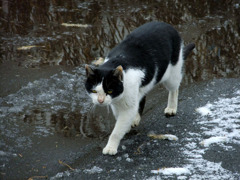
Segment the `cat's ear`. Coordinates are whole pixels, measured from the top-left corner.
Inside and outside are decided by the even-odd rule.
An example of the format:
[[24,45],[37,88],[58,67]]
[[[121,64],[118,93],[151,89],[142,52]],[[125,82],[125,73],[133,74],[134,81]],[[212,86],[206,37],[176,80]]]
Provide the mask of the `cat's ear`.
[[121,82],[123,79],[123,67],[120,65],[114,70],[113,75],[118,77],[118,78]]
[[94,68],[88,65],[85,65],[86,75],[88,77],[92,75],[94,75]]

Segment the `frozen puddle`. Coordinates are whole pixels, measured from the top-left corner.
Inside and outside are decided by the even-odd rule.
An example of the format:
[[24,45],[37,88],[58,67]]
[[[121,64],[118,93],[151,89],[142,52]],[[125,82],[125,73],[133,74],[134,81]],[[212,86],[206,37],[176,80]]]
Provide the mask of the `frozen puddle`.
[[42,79],[29,82],[27,86],[21,88],[17,93],[9,95],[0,99],[0,151],[0,162],[4,162],[8,160],[7,158],[11,157],[10,154],[16,154],[16,152],[22,152],[24,149],[32,147],[34,138],[41,138],[43,139],[54,134],[57,125],[53,124],[54,116],[55,115],[64,110],[69,113],[75,112],[81,115],[84,115],[88,113],[91,104],[88,97],[86,96],[84,86],[84,78],[85,71],[83,67],[80,67],[73,70],[72,73],[63,72],[54,75],[47,79]]

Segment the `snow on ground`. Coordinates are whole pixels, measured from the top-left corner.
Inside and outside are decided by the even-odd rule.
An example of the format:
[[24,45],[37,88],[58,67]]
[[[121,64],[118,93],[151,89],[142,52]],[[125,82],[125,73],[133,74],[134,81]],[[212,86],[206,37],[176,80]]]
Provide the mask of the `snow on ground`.
[[236,177],[240,177],[240,174],[237,174],[225,169],[221,166],[221,162],[218,163],[209,161],[203,158],[204,152],[216,144],[220,145],[227,150],[233,149],[229,143],[240,144],[240,89],[234,93],[234,97],[228,98],[223,97],[214,102],[209,102],[204,106],[196,109],[200,116],[195,120],[197,124],[201,129],[202,133],[196,132],[188,132],[187,137],[183,139],[183,144],[187,144],[181,149],[186,158],[188,163],[183,165],[184,168],[174,168],[170,167],[165,169],[153,170],[151,172],[162,176],[154,176],[147,179],[151,180],[162,179],[162,177],[170,178],[174,177],[178,179],[190,179],[192,180],[203,179],[220,180],[218,179],[227,180],[236,179]]
[[17,157],[17,154],[15,153],[11,153],[3,151],[0,150],[0,156],[12,156]]
[[206,139],[199,143],[203,146],[208,147],[210,147],[208,146],[214,143],[226,142],[228,139],[227,137],[218,136],[216,137],[211,137],[207,139]]
[[240,135],[239,131],[240,125],[240,91],[238,91],[233,94],[236,95],[232,98],[219,98],[219,100],[215,102],[213,102],[211,106],[207,105],[203,108],[208,108],[209,114],[205,115],[203,115],[198,121],[198,125],[199,123],[202,127],[203,125],[204,135],[211,137],[220,137],[218,136],[224,137],[230,141],[234,143],[236,143],[240,144]]
[[99,167],[95,166],[94,167],[90,169],[86,169],[82,172],[90,174],[100,173],[104,170]]
[[209,114],[211,114],[210,107],[213,105],[211,104],[207,104],[206,106],[197,108],[196,111],[202,115],[205,116]]
[[[227,142],[236,143],[240,144],[240,104],[239,106],[240,98],[240,91],[236,91],[233,98],[220,98],[216,101],[211,103],[210,102],[204,106],[196,109],[201,116],[196,121],[198,125],[200,125],[202,132],[201,134],[193,132],[188,133],[189,137],[185,138],[185,141],[189,141],[183,150],[184,154],[188,159],[189,163],[186,167],[191,171],[191,179],[209,179],[213,180],[224,179],[234,179],[234,177],[239,176],[230,171],[225,169],[221,166],[221,162],[217,163],[208,161],[203,158],[203,154],[216,143],[221,146],[227,150],[233,148]],[[202,172],[201,174],[198,172]]]
[[190,174],[190,171],[186,168],[182,168],[176,167],[178,168],[164,168],[156,170],[152,170],[151,173],[157,174],[172,175],[177,175]]

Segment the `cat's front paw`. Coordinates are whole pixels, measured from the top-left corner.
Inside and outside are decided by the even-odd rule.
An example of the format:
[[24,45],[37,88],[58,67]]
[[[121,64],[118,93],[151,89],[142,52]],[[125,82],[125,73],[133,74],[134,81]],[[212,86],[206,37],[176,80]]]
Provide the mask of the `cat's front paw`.
[[168,117],[176,115],[177,109],[170,108],[166,107],[168,108],[165,108],[164,112],[166,117]]
[[117,152],[117,148],[115,147],[109,146],[107,146],[103,149],[102,153],[106,155],[108,154],[111,155],[115,155]]
[[138,126],[140,122],[141,118],[141,117],[138,112],[131,126],[134,127]]

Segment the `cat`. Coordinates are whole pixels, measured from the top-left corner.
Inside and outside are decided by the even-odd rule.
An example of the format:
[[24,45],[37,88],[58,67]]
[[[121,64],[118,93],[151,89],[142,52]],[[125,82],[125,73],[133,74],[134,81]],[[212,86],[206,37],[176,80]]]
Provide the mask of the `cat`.
[[153,21],[145,24],[137,28],[125,38],[122,42],[112,49],[101,66],[97,67],[93,67],[89,65],[85,65],[87,80],[86,78],[85,87],[94,104],[102,106],[110,106],[112,110],[113,114],[116,119],[116,124],[108,140],[107,144],[103,150],[103,154],[115,155],[121,140],[126,133],[130,131],[131,127],[138,126],[144,109],[146,98],[146,94],[155,86],[161,82],[169,92],[167,108],[164,110],[166,116],[172,116],[176,114],[178,101],[178,90],[182,77],[182,68],[184,61],[195,46],[195,44],[191,43],[185,47],[179,34],[171,25],[163,22],[157,22]]

